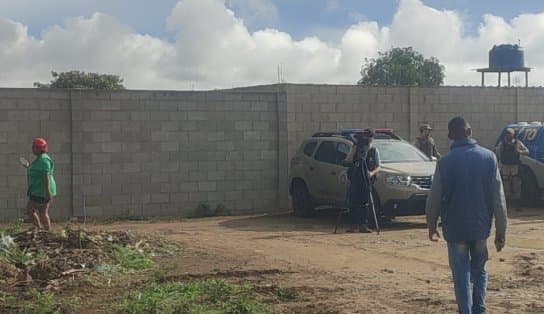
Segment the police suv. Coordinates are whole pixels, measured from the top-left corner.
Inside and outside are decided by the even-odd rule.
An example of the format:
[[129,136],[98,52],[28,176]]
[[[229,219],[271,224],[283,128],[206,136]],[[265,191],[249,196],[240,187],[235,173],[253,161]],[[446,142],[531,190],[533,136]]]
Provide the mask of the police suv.
[[[294,214],[298,216],[311,216],[317,207],[330,206],[345,209],[347,184],[341,180],[342,174],[346,169],[342,163],[348,155],[353,144],[348,138],[364,129],[342,129],[325,132],[319,132],[303,141],[297,152],[291,161],[290,169],[289,190],[292,200]],[[392,218],[399,216],[421,215],[425,213],[425,204],[435,169],[436,163],[413,145],[403,140],[390,129],[376,129],[373,144],[379,151],[381,163],[381,170],[377,177],[373,187],[373,196],[378,215],[382,217]]]
[[544,185],[544,125],[540,122],[518,122],[518,123],[507,125],[502,131],[496,144],[498,145],[504,136],[507,128],[515,129],[517,139],[521,141],[529,149],[529,156],[521,156],[519,171],[522,183],[521,188],[521,200],[528,203],[534,203],[540,199]]

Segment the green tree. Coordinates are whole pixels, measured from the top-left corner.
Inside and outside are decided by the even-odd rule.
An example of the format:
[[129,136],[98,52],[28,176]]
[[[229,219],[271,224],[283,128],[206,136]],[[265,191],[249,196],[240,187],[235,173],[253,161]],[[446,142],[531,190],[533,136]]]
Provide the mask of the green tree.
[[420,53],[414,50],[410,47],[403,48],[397,47],[385,52],[380,52],[377,58],[366,59],[361,71],[362,77],[357,84],[369,86],[376,85],[386,86],[390,85],[397,86],[438,86],[443,84],[445,67],[440,64],[438,58],[432,57],[427,59]]
[[58,73],[53,71],[52,74],[53,78],[50,83],[45,83],[35,82],[33,87],[42,88],[46,88],[87,89],[110,90],[121,90],[126,88],[123,85],[123,79],[116,75],[93,73],[87,73],[80,71],[71,71]]

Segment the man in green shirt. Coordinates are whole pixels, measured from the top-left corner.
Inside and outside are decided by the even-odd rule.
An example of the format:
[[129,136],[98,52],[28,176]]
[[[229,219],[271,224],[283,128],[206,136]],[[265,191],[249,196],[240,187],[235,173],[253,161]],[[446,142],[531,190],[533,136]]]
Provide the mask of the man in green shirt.
[[51,200],[56,194],[56,184],[53,176],[54,172],[54,164],[51,158],[48,154],[48,146],[46,140],[42,138],[35,138],[32,143],[32,151],[36,158],[30,165],[25,159],[22,164],[27,168],[27,176],[28,186],[27,195],[29,199],[26,210],[33,224],[39,229],[43,228],[47,231],[51,229],[51,224],[48,212]]

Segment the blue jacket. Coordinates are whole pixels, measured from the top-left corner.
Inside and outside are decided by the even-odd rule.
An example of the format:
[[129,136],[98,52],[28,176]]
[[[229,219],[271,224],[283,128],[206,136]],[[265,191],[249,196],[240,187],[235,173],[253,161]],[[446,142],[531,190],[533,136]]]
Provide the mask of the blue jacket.
[[454,142],[449,153],[440,160],[437,167],[426,209],[429,228],[436,230],[436,220],[440,214],[443,222],[443,230],[445,239],[450,242],[481,240],[489,237],[492,224],[493,215],[495,215],[497,233],[504,235],[506,227],[506,204],[500,175],[495,155],[491,151],[480,146],[472,138]]

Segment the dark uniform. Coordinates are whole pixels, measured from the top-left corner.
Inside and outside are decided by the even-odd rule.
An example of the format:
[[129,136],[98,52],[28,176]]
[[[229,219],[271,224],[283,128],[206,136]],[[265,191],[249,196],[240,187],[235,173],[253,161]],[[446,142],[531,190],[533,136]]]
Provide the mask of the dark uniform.
[[[348,195],[347,199],[350,210],[350,217],[353,225],[368,225],[368,214],[370,199],[369,200],[370,192],[370,187],[366,181],[366,177],[363,173],[363,165],[359,162],[354,162],[354,164],[348,169],[347,174],[350,184],[348,190]],[[371,147],[368,152],[365,160],[368,171],[371,171],[377,168],[380,164],[380,159],[378,150],[374,147]]]

